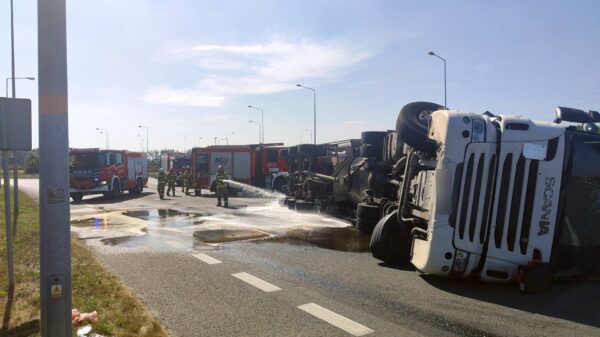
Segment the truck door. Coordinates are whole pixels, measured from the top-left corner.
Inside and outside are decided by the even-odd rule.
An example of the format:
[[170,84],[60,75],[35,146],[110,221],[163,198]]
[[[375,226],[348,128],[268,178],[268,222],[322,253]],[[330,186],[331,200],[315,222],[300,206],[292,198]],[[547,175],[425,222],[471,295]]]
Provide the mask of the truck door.
[[246,183],[250,183],[251,171],[250,173],[251,165],[251,159],[250,152],[235,152],[233,158],[234,167],[233,168],[233,174],[232,176],[234,180]]

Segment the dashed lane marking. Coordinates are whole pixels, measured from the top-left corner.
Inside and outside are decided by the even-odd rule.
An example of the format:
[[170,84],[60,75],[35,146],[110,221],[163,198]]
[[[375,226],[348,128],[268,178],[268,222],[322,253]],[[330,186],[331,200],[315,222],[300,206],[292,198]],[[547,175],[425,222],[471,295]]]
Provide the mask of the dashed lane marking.
[[239,272],[241,273],[236,273],[231,275],[259,289],[265,292],[272,292],[281,290],[282,289],[272,284],[258,278],[254,276],[244,272]]
[[187,248],[187,246],[177,241],[168,240],[170,241],[166,241],[166,243],[175,248],[182,249]]
[[329,310],[318,305],[314,303],[309,303],[297,307],[306,312],[343,330],[355,336],[362,336],[373,332],[375,331],[367,327]]
[[214,264],[218,264],[222,263],[222,262],[212,257],[205,254],[193,254],[194,257],[206,263],[211,265]]

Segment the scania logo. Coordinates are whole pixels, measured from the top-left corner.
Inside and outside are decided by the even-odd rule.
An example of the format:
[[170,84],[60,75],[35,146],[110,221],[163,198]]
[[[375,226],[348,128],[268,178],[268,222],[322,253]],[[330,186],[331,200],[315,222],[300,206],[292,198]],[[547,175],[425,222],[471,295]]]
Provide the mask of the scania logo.
[[554,197],[554,186],[556,181],[554,177],[547,177],[545,181],[545,186],[543,194],[543,198],[542,213],[541,218],[539,222],[539,229],[538,236],[547,234],[549,232],[550,224],[550,214],[552,213],[552,209]]

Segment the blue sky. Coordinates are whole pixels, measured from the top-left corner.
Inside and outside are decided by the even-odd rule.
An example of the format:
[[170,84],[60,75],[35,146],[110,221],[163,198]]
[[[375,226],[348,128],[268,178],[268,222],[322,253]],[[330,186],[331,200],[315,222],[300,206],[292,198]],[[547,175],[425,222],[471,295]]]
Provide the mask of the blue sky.
[[[248,120],[258,120],[258,111],[246,107],[252,105],[265,109],[265,141],[292,144],[309,141],[313,110],[312,92],[295,86],[299,83],[317,89],[317,141],[322,142],[359,137],[361,131],[394,129],[397,112],[406,103],[423,99],[443,104],[443,63],[426,53],[431,49],[448,60],[448,106],[465,111],[524,115],[533,119],[552,120],[554,106],[563,105],[600,111],[600,0],[558,1],[296,1],[68,0],[69,137],[71,147],[103,147],[106,139],[95,128],[109,129],[111,147],[139,150],[146,133],[138,125],[148,125],[150,149],[175,148],[214,144],[214,138],[229,138],[231,143],[249,143],[258,141],[258,128]],[[36,0],[15,0],[16,76],[37,76]],[[0,57],[0,76],[10,78],[10,49],[9,0],[1,2]],[[33,142],[37,147],[37,82],[19,80],[17,84],[17,97],[31,97],[34,109]]]

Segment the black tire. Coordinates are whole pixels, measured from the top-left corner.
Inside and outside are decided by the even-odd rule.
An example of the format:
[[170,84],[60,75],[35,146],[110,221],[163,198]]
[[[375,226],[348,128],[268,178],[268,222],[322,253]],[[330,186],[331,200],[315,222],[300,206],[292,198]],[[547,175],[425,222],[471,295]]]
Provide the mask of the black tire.
[[113,199],[117,198],[117,197],[120,193],[120,183],[116,180],[114,180],[112,185],[112,189],[110,197]]
[[200,188],[196,188],[194,191],[194,195],[196,196],[200,196],[201,194],[201,190]]
[[70,195],[72,199],[76,202],[81,202],[83,198],[83,193],[73,193]]
[[356,223],[355,225],[357,230],[364,234],[370,235],[373,231],[377,223],[378,223],[378,219],[374,218],[358,218],[356,219]]
[[316,156],[318,151],[317,145],[313,144],[301,144],[297,146],[298,151],[298,155],[303,156]]
[[292,198],[291,198],[287,200],[287,205],[288,209],[293,210],[295,209],[295,206],[296,200]]
[[357,206],[356,210],[357,218],[370,219],[379,219],[380,212],[379,210],[379,206],[377,205],[372,205],[364,203],[359,203]]
[[387,263],[396,264],[407,264],[410,260],[410,251],[411,247],[410,236],[408,229],[405,223],[397,221],[397,211],[394,211],[379,221],[375,227],[371,236],[370,247],[373,257]]
[[314,203],[309,201],[299,200],[298,199],[295,203],[295,210],[299,212],[312,212],[314,209]]
[[367,145],[383,146],[385,137],[386,137],[387,133],[388,132],[382,131],[367,131],[361,133],[361,143],[364,145],[369,144]]
[[368,158],[371,158],[377,161],[381,161],[383,158],[383,146],[370,145],[368,144],[366,145],[361,145],[360,148],[360,156]]
[[436,152],[436,145],[428,140],[427,137],[429,118],[431,113],[438,110],[445,109],[443,106],[433,103],[427,102],[414,102],[405,105],[401,110],[397,118],[396,129],[399,140],[420,151],[432,153]]
[[322,156],[320,157],[327,156],[328,150],[329,145],[327,144],[317,145],[317,156]]

